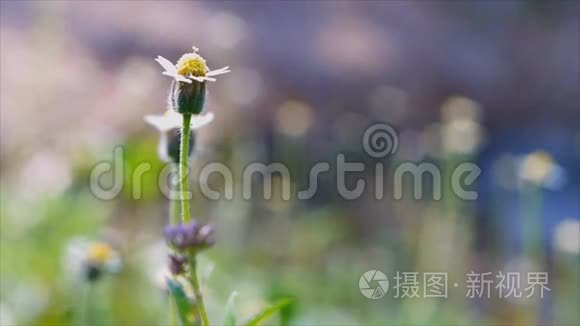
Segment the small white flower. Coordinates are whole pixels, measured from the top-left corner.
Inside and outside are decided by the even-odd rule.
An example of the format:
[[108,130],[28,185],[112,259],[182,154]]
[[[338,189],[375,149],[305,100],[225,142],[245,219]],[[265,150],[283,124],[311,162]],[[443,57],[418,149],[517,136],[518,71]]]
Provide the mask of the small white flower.
[[175,65],[167,59],[159,55],[155,60],[166,70],[162,74],[170,77],[179,82],[192,83],[192,79],[199,82],[210,81],[216,81],[216,79],[212,77],[230,72],[229,66],[224,67],[216,70],[210,70],[206,63],[205,59],[197,53],[198,49],[194,45],[193,52],[184,54],[181,57]]
[[519,176],[522,181],[538,185],[550,189],[558,189],[566,182],[566,173],[563,167],[556,162],[550,154],[542,151],[536,151],[524,156],[519,163]]
[[92,268],[99,273],[105,272],[110,273],[118,272],[122,266],[122,262],[120,256],[117,251],[112,248],[109,244],[99,241],[94,241],[84,238],[73,238],[67,246],[64,260],[65,268],[72,277],[76,279],[86,279],[91,276],[89,274]]
[[580,220],[576,218],[566,218],[556,226],[554,233],[553,239],[555,248],[556,248],[563,252],[572,254],[576,255],[580,254]]
[[[168,110],[162,115],[148,115],[144,117],[145,121],[154,127],[159,131],[163,133],[171,130],[178,129],[182,127],[183,118],[182,114],[178,113],[173,110]],[[203,114],[191,116],[191,129],[194,130],[198,129],[212,122],[214,118],[214,114],[211,112]]]
[[[174,157],[170,154],[172,146],[179,146],[179,131],[182,126],[183,116],[180,114],[172,110],[168,110],[162,115],[148,115],[145,117],[145,121],[157,129],[160,133],[160,139],[157,150],[161,160],[168,163],[174,162]],[[204,114],[191,116],[191,121],[190,128],[194,130],[198,129],[212,122],[214,118],[214,114],[210,112]],[[192,143],[194,138],[190,138],[190,146]]]

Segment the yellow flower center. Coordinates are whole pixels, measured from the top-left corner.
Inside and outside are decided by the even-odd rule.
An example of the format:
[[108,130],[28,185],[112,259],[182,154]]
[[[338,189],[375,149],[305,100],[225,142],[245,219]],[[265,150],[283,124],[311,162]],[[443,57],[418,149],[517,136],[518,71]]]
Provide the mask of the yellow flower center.
[[178,74],[185,76],[193,75],[191,76],[201,77],[205,76],[208,70],[205,60],[202,57],[195,53],[187,53],[179,59],[177,64]]
[[91,262],[99,264],[104,264],[112,258],[113,254],[113,249],[107,244],[98,242],[91,245],[88,250],[88,257]]

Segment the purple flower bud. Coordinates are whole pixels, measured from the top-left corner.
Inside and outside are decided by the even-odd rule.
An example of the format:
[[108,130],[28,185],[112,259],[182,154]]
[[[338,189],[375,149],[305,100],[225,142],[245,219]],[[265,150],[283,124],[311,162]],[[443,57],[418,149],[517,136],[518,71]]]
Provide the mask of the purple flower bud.
[[171,254],[169,256],[169,269],[173,275],[179,275],[184,273],[185,269],[185,267],[186,259],[183,257]]
[[206,225],[199,227],[196,221],[192,221],[186,224],[172,225],[165,227],[165,237],[168,243],[180,250],[188,249],[203,249],[213,244],[214,242],[211,236],[213,232],[213,227]]
[[214,245],[215,241],[213,237],[214,230],[213,226],[212,226],[208,224],[201,227],[198,233],[199,240],[209,245]]

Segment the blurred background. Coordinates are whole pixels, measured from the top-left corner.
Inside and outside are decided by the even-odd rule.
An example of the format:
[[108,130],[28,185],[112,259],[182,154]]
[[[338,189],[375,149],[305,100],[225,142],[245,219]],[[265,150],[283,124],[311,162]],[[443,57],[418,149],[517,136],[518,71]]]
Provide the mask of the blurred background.
[[[274,177],[274,198],[243,200],[238,190],[232,200],[209,200],[197,193],[192,203],[195,216],[216,226],[217,245],[203,255],[201,270],[211,319],[218,322],[231,290],[239,291],[235,308],[242,320],[276,298],[295,297],[294,303],[270,324],[382,324],[431,325],[436,324],[571,325],[579,323],[580,114],[579,75],[579,3],[575,1],[500,1],[270,2],[1,1],[1,76],[0,325],[71,325],[85,285],[75,280],[75,258],[69,254],[82,241],[107,241],[118,251],[123,269],[96,282],[90,304],[96,325],[139,325],[166,324],[168,305],[162,279],[167,257],[161,229],[167,220],[167,200],[158,188],[156,173],[145,174],[142,199],[132,197],[131,174],[141,162],[149,162],[157,172],[164,166],[157,156],[158,133],[143,121],[144,115],[163,113],[170,82],[154,59],[159,54],[174,62],[195,44],[213,69],[229,65],[233,71],[210,85],[209,110],[216,114],[216,122],[198,131],[194,168],[209,162],[221,162],[232,168],[237,190],[243,169],[249,162],[282,162],[291,170],[291,180]],[[293,193],[307,188],[309,169],[318,161],[335,162],[337,153],[344,153],[348,161],[366,162],[367,169],[348,178],[351,188],[359,177],[373,187],[376,162],[386,165],[384,199],[377,200],[371,190],[352,202],[339,196],[333,171],[320,175],[317,194],[310,200],[281,200],[280,184],[290,181]],[[449,273],[449,298],[395,298],[393,287],[379,300],[366,299],[359,290],[359,277],[372,268],[384,271],[393,286],[396,272],[427,272]],[[541,299],[498,298],[492,288],[492,299],[466,299],[466,274],[470,272],[548,272],[550,291]],[[401,200],[394,200],[392,172],[403,161],[435,163],[443,172],[442,200],[413,199],[411,187]],[[116,145],[125,147],[124,188],[115,200],[101,201],[88,190],[89,173],[98,162],[111,159]],[[376,122],[385,122],[398,129],[399,145],[396,154],[383,160],[367,156],[360,141],[366,128]],[[462,201],[450,191],[450,171],[461,162],[476,162],[482,172],[473,189],[480,195],[476,201]],[[223,180],[218,175],[209,179],[211,189],[224,189]],[[256,179],[255,190],[259,194],[263,185]]]

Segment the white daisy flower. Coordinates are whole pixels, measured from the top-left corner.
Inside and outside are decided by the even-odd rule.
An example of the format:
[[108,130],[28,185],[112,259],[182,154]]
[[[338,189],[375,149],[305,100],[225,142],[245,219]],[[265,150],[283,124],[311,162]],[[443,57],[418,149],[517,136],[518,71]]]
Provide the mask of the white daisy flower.
[[[160,133],[161,137],[158,146],[158,154],[161,160],[168,163],[174,162],[178,162],[179,158],[179,149],[180,135],[179,131],[182,125],[183,117],[182,115],[172,110],[168,110],[162,115],[149,115],[145,117],[145,121],[156,128]],[[191,130],[196,130],[212,122],[214,118],[214,114],[210,112],[200,115],[191,116]],[[190,133],[190,139],[189,143],[190,147],[189,152],[191,156],[194,142],[195,143],[194,133]]]
[[[179,113],[172,110],[168,110],[162,115],[148,115],[144,118],[146,122],[154,127],[159,131],[163,133],[171,130],[178,129],[182,128],[183,116]],[[214,114],[211,112],[199,115],[195,115],[191,117],[191,129],[194,130],[198,129],[212,122],[214,118]]]
[[65,268],[74,279],[80,279],[92,281],[97,279],[104,273],[114,273],[119,271],[122,266],[122,262],[119,253],[107,243],[99,241],[92,241],[85,238],[74,238],[69,243],[66,249],[66,254],[64,258]]
[[229,66],[224,67],[216,70],[210,70],[206,63],[205,59],[198,54],[198,48],[192,46],[193,52],[182,55],[175,65],[167,59],[159,55],[155,60],[166,70],[162,74],[170,77],[179,82],[190,83],[194,80],[199,82],[212,81],[216,81],[215,76],[230,72]]

